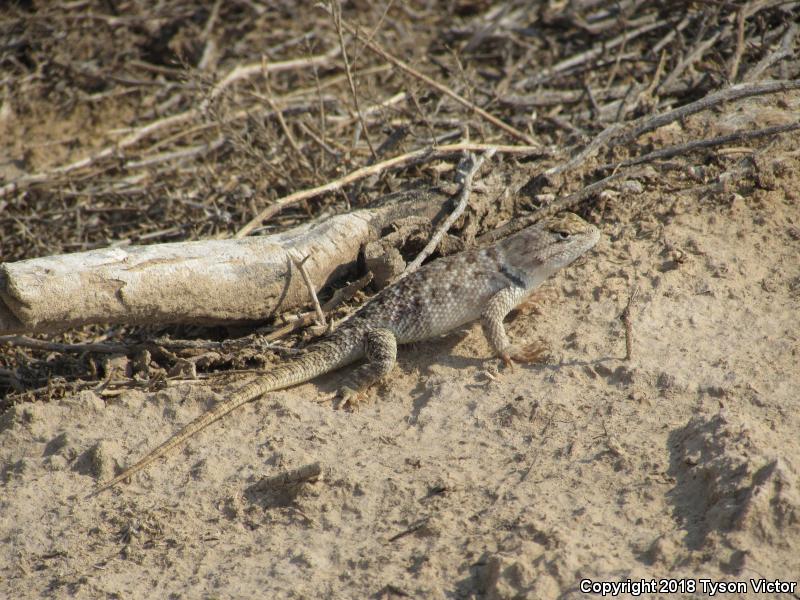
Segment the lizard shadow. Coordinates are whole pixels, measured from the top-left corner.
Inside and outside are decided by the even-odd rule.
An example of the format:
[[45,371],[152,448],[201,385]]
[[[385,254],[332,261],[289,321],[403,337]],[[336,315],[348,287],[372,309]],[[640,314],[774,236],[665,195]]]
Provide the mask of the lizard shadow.
[[[437,366],[446,367],[458,372],[482,371],[492,364],[497,364],[498,358],[493,356],[468,356],[453,351],[470,336],[469,326],[434,339],[400,346],[398,353],[396,366],[406,375],[418,374],[429,376],[433,374],[432,367]],[[592,377],[601,376],[611,385],[629,385],[632,380],[632,372],[621,361],[620,357],[607,355],[596,359],[586,360],[576,359],[554,363],[542,362],[516,364],[515,369],[524,372],[556,372],[566,367],[583,367]],[[408,423],[413,426],[417,423],[422,412],[436,395],[436,390],[428,387],[427,383],[416,376],[417,384],[408,392],[412,399],[412,405]],[[335,394],[343,383],[342,372],[333,372],[321,376],[314,381],[318,389],[322,394]],[[368,390],[367,395],[375,394],[387,380],[382,381]],[[490,381],[469,383],[470,388],[484,388]],[[501,377],[510,373],[507,367],[500,366]],[[360,361],[347,368],[353,368],[364,362]]]
[[[610,385],[624,388],[633,382],[633,374],[626,365],[620,364],[621,358],[609,355],[589,360],[577,359],[552,363],[547,362],[524,364],[517,364],[514,371],[509,371],[508,367],[500,366],[500,378],[516,373],[537,374],[555,373],[567,367],[582,367],[592,378],[601,377]],[[447,360],[439,363],[460,371],[471,368],[485,372],[490,365],[499,361],[498,357],[471,357],[454,354],[448,354]],[[436,390],[428,388],[424,382],[419,381],[411,393],[413,400],[412,412],[409,418],[409,425],[415,425],[418,421],[420,414],[436,395]],[[476,381],[466,384],[467,389],[484,392],[492,382],[487,375],[486,381]],[[419,365],[420,372],[429,373],[435,361]]]

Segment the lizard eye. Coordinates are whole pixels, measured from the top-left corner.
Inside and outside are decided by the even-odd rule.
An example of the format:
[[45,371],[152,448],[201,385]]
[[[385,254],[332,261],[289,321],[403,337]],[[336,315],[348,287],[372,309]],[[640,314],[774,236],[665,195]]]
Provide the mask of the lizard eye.
[[569,233],[562,231],[560,232],[557,233],[557,234],[560,239],[565,240],[569,238],[570,237]]

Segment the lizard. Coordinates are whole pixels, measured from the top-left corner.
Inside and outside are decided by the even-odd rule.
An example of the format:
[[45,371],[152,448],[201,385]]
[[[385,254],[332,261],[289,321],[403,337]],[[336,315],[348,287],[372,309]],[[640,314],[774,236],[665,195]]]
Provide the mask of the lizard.
[[94,496],[129,478],[197,433],[237,408],[270,392],[300,384],[363,359],[364,363],[353,369],[338,392],[345,402],[389,373],[395,364],[398,345],[418,342],[448,333],[480,318],[484,334],[495,354],[509,366],[515,361],[532,362],[542,350],[511,345],[503,321],[508,313],[527,298],[544,280],[594,247],[600,236],[600,230],[571,212],[541,221],[486,247],[474,249],[434,260],[383,289],[343,322],[334,332],[310,345],[304,353],[288,359],[242,387],[185,426],[138,461],[104,483],[100,483],[90,495]]

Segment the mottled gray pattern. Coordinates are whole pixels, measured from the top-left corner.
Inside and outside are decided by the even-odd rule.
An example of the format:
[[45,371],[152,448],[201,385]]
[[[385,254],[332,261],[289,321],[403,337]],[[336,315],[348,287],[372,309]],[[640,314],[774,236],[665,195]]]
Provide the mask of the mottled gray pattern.
[[233,395],[187,425],[179,432],[115,478],[99,486],[94,493],[107,489],[136,473],[199,431],[239,406],[268,392],[298,384],[366,357],[368,362],[353,370],[342,388],[342,396],[348,397],[386,375],[394,365],[397,345],[436,337],[474,320],[481,318],[484,332],[495,353],[509,363],[513,357],[503,323],[503,318],[546,278],[573,261],[596,244],[599,238],[599,230],[572,213],[544,221],[483,249],[469,251],[434,261],[383,290],[346,321],[328,338],[313,344],[304,355],[291,359],[238,390]]

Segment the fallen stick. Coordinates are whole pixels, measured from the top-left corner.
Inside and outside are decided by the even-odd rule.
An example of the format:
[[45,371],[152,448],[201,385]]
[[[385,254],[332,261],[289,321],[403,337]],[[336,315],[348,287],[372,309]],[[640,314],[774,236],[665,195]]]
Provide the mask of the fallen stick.
[[600,166],[597,170],[614,169],[665,159],[695,151],[699,149],[708,148],[731,143],[756,139],[793,131],[800,129],[800,122],[762,128],[754,130],[744,130],[713,138],[697,140],[682,144],[674,145],[617,163],[610,163]]
[[214,240],[109,248],[26,260],[0,265],[0,334],[55,331],[92,323],[170,323],[211,324],[261,321],[286,310],[307,304],[310,299],[308,287],[292,264],[291,255],[310,256],[305,265],[312,287],[319,289],[345,276],[356,264],[361,246],[379,238],[382,230],[396,219],[414,215],[436,220],[448,209],[450,196],[434,188],[389,195],[378,208],[358,211],[303,225],[279,234],[239,240]]
[[[343,288],[336,290],[331,299],[322,306],[322,310],[326,313],[328,313],[341,304],[351,299],[357,292],[365,287],[371,282],[373,277],[370,271],[367,274]],[[286,336],[296,330],[311,324],[317,316],[316,310],[304,313],[290,323],[263,336],[263,340],[267,342],[271,342]]]
[[463,213],[467,206],[471,193],[473,179],[483,164],[485,160],[490,159],[496,152],[496,148],[490,148],[478,158],[471,154],[472,163],[469,169],[464,175],[458,202],[454,210],[436,230],[424,248],[406,268],[400,277],[404,277],[418,269],[424,260],[435,250],[443,236]]
[[624,324],[625,330],[626,354],[623,360],[630,361],[632,357],[633,347],[633,319],[632,315],[633,307],[637,300],[639,293],[639,287],[636,285],[630,294],[625,308],[619,317]]
[[604,178],[586,186],[580,190],[550,203],[525,216],[513,219],[508,223],[479,237],[477,241],[478,245],[485,245],[498,240],[536,223],[541,220],[565,210],[570,210],[602,191],[616,181],[624,177],[634,177],[636,170],[632,172],[616,172]]

